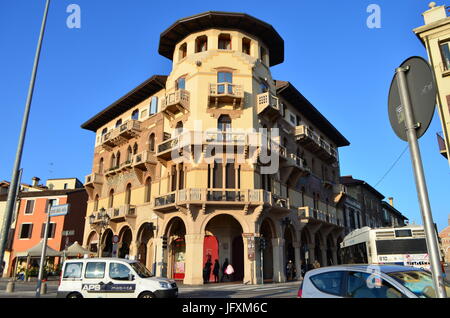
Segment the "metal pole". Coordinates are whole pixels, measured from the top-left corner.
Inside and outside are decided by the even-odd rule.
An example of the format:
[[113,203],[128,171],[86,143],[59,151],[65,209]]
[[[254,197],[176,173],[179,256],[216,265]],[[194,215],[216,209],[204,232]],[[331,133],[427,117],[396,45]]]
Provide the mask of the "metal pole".
[[39,272],[37,284],[36,289],[36,297],[38,298],[40,297],[41,285],[42,285],[43,273],[46,259],[46,255],[47,241],[49,229],[50,221],[50,209],[48,209],[47,214],[47,219],[44,234],[43,244],[42,247],[40,261]]
[[424,172],[416,131],[418,125],[415,121],[409,94],[406,78],[406,74],[409,70],[409,66],[405,68],[397,68],[396,71],[401,102],[404,108],[404,112],[406,121],[406,130],[414,171],[416,186],[423,220],[425,229],[426,239],[433,277],[434,286],[437,298],[446,298],[446,292],[439,257],[439,249],[433,221]]
[[45,29],[50,0],[47,0],[44,13],[36,52],[34,62],[25,108],[20,135],[19,138],[15,161],[12,171],[11,183],[8,194],[7,201],[1,233],[0,242],[0,260],[3,260],[7,240],[12,217],[15,197],[18,185],[19,169],[21,162],[23,148],[28,122],[29,115],[34,89],[37,71]]

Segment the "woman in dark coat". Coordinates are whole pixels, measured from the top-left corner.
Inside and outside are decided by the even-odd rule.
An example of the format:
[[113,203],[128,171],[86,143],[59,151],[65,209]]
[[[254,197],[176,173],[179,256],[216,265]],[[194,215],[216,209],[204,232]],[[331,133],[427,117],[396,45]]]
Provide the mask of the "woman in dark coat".
[[213,271],[214,278],[214,282],[217,283],[219,282],[219,275],[220,265],[218,259],[216,259],[214,264]]

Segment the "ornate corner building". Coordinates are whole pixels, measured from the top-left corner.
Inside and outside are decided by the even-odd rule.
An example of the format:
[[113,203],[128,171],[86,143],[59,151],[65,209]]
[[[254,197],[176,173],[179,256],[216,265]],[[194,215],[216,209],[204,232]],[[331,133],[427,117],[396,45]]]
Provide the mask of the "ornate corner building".
[[[222,264],[227,260],[235,269],[233,280],[255,284],[265,280],[283,283],[287,279],[285,270],[288,260],[293,261],[299,274],[302,264],[318,261],[321,265],[338,264],[338,245],[344,234],[343,213],[338,204],[341,192],[338,148],[350,145],[346,139],[291,83],[272,79],[270,67],[284,62],[284,41],[272,26],[247,14],[218,12],[208,12],[179,20],[161,34],[158,53],[174,62],[170,76],[153,76],[81,126],[96,133],[92,173],[86,177],[85,184],[89,197],[85,230],[84,245],[99,256],[128,256],[139,260],[158,275],[181,280],[186,284],[203,284],[205,277],[204,267],[208,260]],[[276,160],[276,170],[270,169],[265,153]]]

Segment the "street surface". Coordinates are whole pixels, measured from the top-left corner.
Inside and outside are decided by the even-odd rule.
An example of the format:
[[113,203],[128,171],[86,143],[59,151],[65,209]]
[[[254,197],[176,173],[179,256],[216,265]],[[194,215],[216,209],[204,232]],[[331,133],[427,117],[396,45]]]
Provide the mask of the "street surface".
[[[296,298],[300,282],[290,282],[283,284],[249,285],[239,284],[209,284],[202,286],[189,286],[179,285],[179,298]],[[33,298],[35,295],[36,282],[16,282],[14,293],[5,293],[7,282],[3,280],[0,283],[0,298]],[[49,281],[47,284],[47,294],[40,296],[43,298],[55,298],[58,286],[58,281]]]

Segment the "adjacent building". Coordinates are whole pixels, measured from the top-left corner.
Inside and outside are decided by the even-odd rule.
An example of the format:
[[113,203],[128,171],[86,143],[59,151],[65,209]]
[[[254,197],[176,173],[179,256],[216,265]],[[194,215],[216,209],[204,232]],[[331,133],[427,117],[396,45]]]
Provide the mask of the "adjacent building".
[[450,263],[450,216],[449,214],[448,222],[448,226],[439,233],[439,237],[441,242],[441,249],[444,259],[446,263]]
[[384,201],[380,204],[382,204],[382,226],[385,227],[401,227],[406,226],[408,222],[408,218],[406,217],[399,211],[394,207],[394,200],[393,198],[389,198],[389,203],[388,203]]
[[[48,246],[60,252],[75,241],[82,242],[83,236],[87,198],[87,194],[84,188],[78,186],[82,183],[78,181],[73,182],[73,179],[57,179],[62,180],[61,184],[56,184],[52,189],[34,184],[32,188],[27,187],[26,191],[21,191],[18,196],[17,213],[14,224],[12,240],[9,244],[10,248],[8,253],[10,254],[7,275],[9,276],[13,275],[18,266],[22,266],[27,263],[31,265],[39,260],[27,260],[26,252],[40,243],[43,238],[48,211],[52,206],[69,204],[69,210],[67,215],[51,217],[48,238]],[[64,189],[65,183],[73,185]],[[59,261],[60,260],[55,260],[55,264]],[[33,181],[37,183],[39,179]]]
[[426,24],[413,30],[428,51],[429,60],[434,71],[438,90],[438,110],[442,126],[442,132],[437,132],[439,150],[442,155],[450,161],[449,151],[450,143],[450,19],[447,6],[437,6],[435,2],[430,2],[430,9],[423,13],[425,23]]

